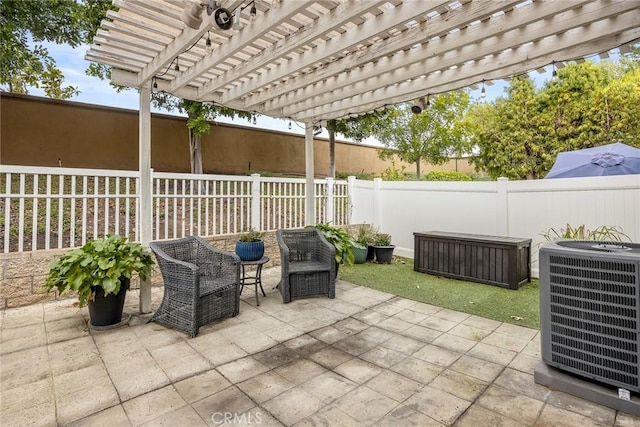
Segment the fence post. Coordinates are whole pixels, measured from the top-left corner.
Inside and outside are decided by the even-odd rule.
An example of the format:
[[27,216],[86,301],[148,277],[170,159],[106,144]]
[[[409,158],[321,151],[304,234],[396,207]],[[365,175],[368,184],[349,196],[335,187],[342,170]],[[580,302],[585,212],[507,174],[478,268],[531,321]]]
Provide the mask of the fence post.
[[325,210],[325,223],[333,224],[335,220],[334,215],[335,215],[334,204],[334,179],[330,177],[326,177],[326,192],[325,197],[326,195]]
[[350,225],[353,223],[353,199],[354,191],[356,180],[356,176],[348,176],[347,179],[347,224]]
[[374,178],[373,189],[373,203],[372,209],[373,213],[372,217],[373,221],[373,227],[381,227],[380,221],[382,216],[380,206],[381,202],[380,198],[381,199],[380,195],[382,187],[382,178]]
[[256,173],[251,175],[252,179],[251,194],[252,194],[250,226],[255,230],[261,230],[261,213],[262,209],[261,204],[261,190],[260,186],[261,182],[261,175]]
[[499,177],[497,180],[497,213],[496,217],[497,223],[497,229],[498,235],[509,236],[508,211],[508,183],[509,179],[505,177]]

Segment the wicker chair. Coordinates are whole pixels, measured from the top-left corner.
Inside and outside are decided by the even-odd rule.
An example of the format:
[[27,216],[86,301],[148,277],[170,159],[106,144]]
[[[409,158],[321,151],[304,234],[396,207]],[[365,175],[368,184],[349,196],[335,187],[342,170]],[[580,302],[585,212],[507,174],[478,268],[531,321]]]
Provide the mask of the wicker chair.
[[279,287],[284,303],[289,303],[292,298],[316,295],[326,295],[330,298],[335,298],[335,278],[336,274],[335,247],[327,241],[320,230],[313,228],[304,229],[287,229],[277,230],[276,234],[281,256],[281,279]]
[[214,248],[199,237],[188,237],[180,239],[150,243],[150,247],[155,254],[164,282],[164,296],[161,304],[151,320],[188,333],[192,337],[197,336],[200,326],[229,315],[234,316],[239,313],[240,260],[237,255]]

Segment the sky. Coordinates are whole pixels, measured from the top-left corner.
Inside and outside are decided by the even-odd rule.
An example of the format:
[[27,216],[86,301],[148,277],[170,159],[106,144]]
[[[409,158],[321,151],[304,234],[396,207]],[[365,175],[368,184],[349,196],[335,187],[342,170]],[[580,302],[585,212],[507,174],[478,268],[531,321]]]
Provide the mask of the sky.
[[[65,84],[77,87],[81,94],[69,99],[73,101],[135,110],[139,110],[139,99],[136,90],[129,90],[118,92],[110,86],[108,81],[86,75],[85,70],[89,63],[84,57],[88,49],[88,45],[82,45],[76,48],[52,43],[43,43],[65,76]],[[255,125],[245,119],[232,119],[220,116],[216,121],[227,123],[232,123],[244,126],[268,129],[304,135],[304,123],[293,122],[289,131],[289,120],[277,119],[266,116],[259,116]],[[486,85],[486,94],[485,101],[491,101],[503,95],[509,83],[504,80],[497,80]],[[551,78],[552,68],[549,64],[542,73],[534,72],[530,74],[537,86],[542,87],[546,81]],[[480,87],[469,92],[472,100],[481,100]],[[39,89],[31,88],[29,94],[37,96],[44,96],[44,92]],[[165,114],[182,115],[179,113],[156,109],[152,107],[152,111]],[[372,137],[362,142],[366,144],[377,145],[382,145]],[[329,134],[324,130],[319,136],[327,138]],[[610,57],[615,61],[619,56],[615,54]],[[594,56],[593,60],[598,61],[598,57]]]

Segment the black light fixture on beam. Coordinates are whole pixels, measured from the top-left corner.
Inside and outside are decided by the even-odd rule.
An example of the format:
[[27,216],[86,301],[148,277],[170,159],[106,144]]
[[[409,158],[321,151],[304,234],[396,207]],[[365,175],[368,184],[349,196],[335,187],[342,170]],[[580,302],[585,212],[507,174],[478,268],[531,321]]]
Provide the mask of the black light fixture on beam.
[[484,78],[482,81],[481,96],[483,98],[487,97],[486,96],[485,81]]
[[427,108],[428,104],[424,97],[422,97],[416,101],[412,106],[411,109],[412,113],[416,114],[420,114],[423,110]]
[[556,80],[558,76],[557,71],[555,64],[555,61],[553,61],[552,64],[552,80]]
[[221,7],[216,0],[207,0],[209,1],[191,2],[183,9],[181,16],[181,20],[189,27],[196,30],[200,28],[203,20],[202,16],[204,8],[211,17],[212,24],[216,24],[220,28],[224,30],[231,28],[232,22],[232,14],[226,9]]

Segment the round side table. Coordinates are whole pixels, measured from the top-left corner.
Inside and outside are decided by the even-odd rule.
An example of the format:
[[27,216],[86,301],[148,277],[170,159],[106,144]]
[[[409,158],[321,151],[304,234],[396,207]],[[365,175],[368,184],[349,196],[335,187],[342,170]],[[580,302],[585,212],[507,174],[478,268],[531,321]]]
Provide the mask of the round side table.
[[[240,278],[241,286],[240,293],[241,295],[245,285],[250,286],[255,286],[255,294],[257,307],[259,304],[258,285],[264,297],[267,297],[263,288],[261,279],[262,267],[270,260],[268,256],[264,256],[259,259],[254,261],[247,261],[241,260],[242,271],[241,280]],[[256,270],[245,271],[246,267],[250,267],[255,266]]]

